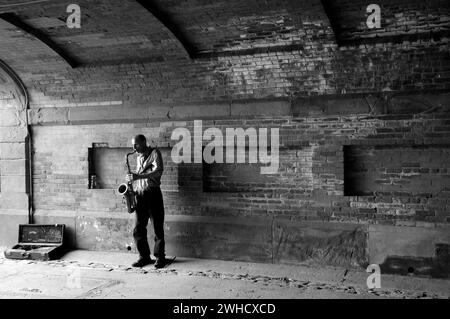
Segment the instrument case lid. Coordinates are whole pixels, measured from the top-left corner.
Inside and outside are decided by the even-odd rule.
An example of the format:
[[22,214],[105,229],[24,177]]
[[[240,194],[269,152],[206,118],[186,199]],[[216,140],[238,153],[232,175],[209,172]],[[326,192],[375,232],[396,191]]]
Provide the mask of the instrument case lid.
[[46,224],[20,224],[19,227],[19,244],[49,244],[62,245],[64,238],[64,234],[65,224],[56,224],[52,225]]

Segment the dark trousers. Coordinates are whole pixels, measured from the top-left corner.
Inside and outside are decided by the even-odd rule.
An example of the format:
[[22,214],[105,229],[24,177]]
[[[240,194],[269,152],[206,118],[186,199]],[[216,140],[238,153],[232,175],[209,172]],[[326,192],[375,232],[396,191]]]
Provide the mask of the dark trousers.
[[152,221],[155,236],[154,239],[155,242],[154,247],[154,256],[158,258],[165,258],[164,223],[164,207],[162,194],[159,187],[152,187],[141,195],[136,195],[137,207],[135,215],[135,229],[134,227],[133,235],[138,252],[142,258],[150,258],[150,250],[147,238],[147,228],[149,217]]

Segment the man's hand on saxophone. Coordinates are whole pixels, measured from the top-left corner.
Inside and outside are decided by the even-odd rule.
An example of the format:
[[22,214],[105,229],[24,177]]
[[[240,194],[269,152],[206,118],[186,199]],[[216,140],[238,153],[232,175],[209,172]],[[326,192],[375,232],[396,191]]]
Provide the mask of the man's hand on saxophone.
[[126,181],[128,182],[132,182],[136,180],[140,179],[139,174],[135,174],[133,173],[131,174],[127,174],[125,178]]

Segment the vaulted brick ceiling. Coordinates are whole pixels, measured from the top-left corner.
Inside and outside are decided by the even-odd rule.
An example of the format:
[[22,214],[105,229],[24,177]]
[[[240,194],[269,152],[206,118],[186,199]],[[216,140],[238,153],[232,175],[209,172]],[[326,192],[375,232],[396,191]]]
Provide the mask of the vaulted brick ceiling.
[[7,22],[0,23],[0,57],[11,64],[34,63],[51,60],[63,63],[56,57],[62,52],[75,61],[77,65],[105,64],[129,62],[165,61],[202,58],[225,54],[241,55],[256,51],[301,49],[307,51],[314,46],[335,45],[347,40],[352,45],[358,45],[361,39],[385,38],[392,42],[392,36],[419,35],[449,37],[449,6],[447,0],[418,1],[380,1],[383,9],[383,28],[375,31],[365,28],[366,8],[371,1],[327,0],[160,0],[145,1],[127,0],[77,0],[82,16],[81,29],[69,29],[65,24],[68,14],[65,8],[75,1],[51,0],[38,2],[15,0],[0,0],[0,13],[10,13],[53,43],[61,52],[56,52],[44,44],[39,44],[34,36]]

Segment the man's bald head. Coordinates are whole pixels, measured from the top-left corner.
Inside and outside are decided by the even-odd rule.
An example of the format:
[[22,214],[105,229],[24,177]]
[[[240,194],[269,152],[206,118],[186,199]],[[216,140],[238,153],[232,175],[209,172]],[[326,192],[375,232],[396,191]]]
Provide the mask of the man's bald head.
[[139,141],[146,144],[146,137],[144,135],[140,134],[138,136],[137,134],[134,138],[135,141]]
[[140,134],[133,137],[132,141],[133,147],[138,153],[143,153],[145,150],[146,152],[147,146],[146,137],[143,135]]

